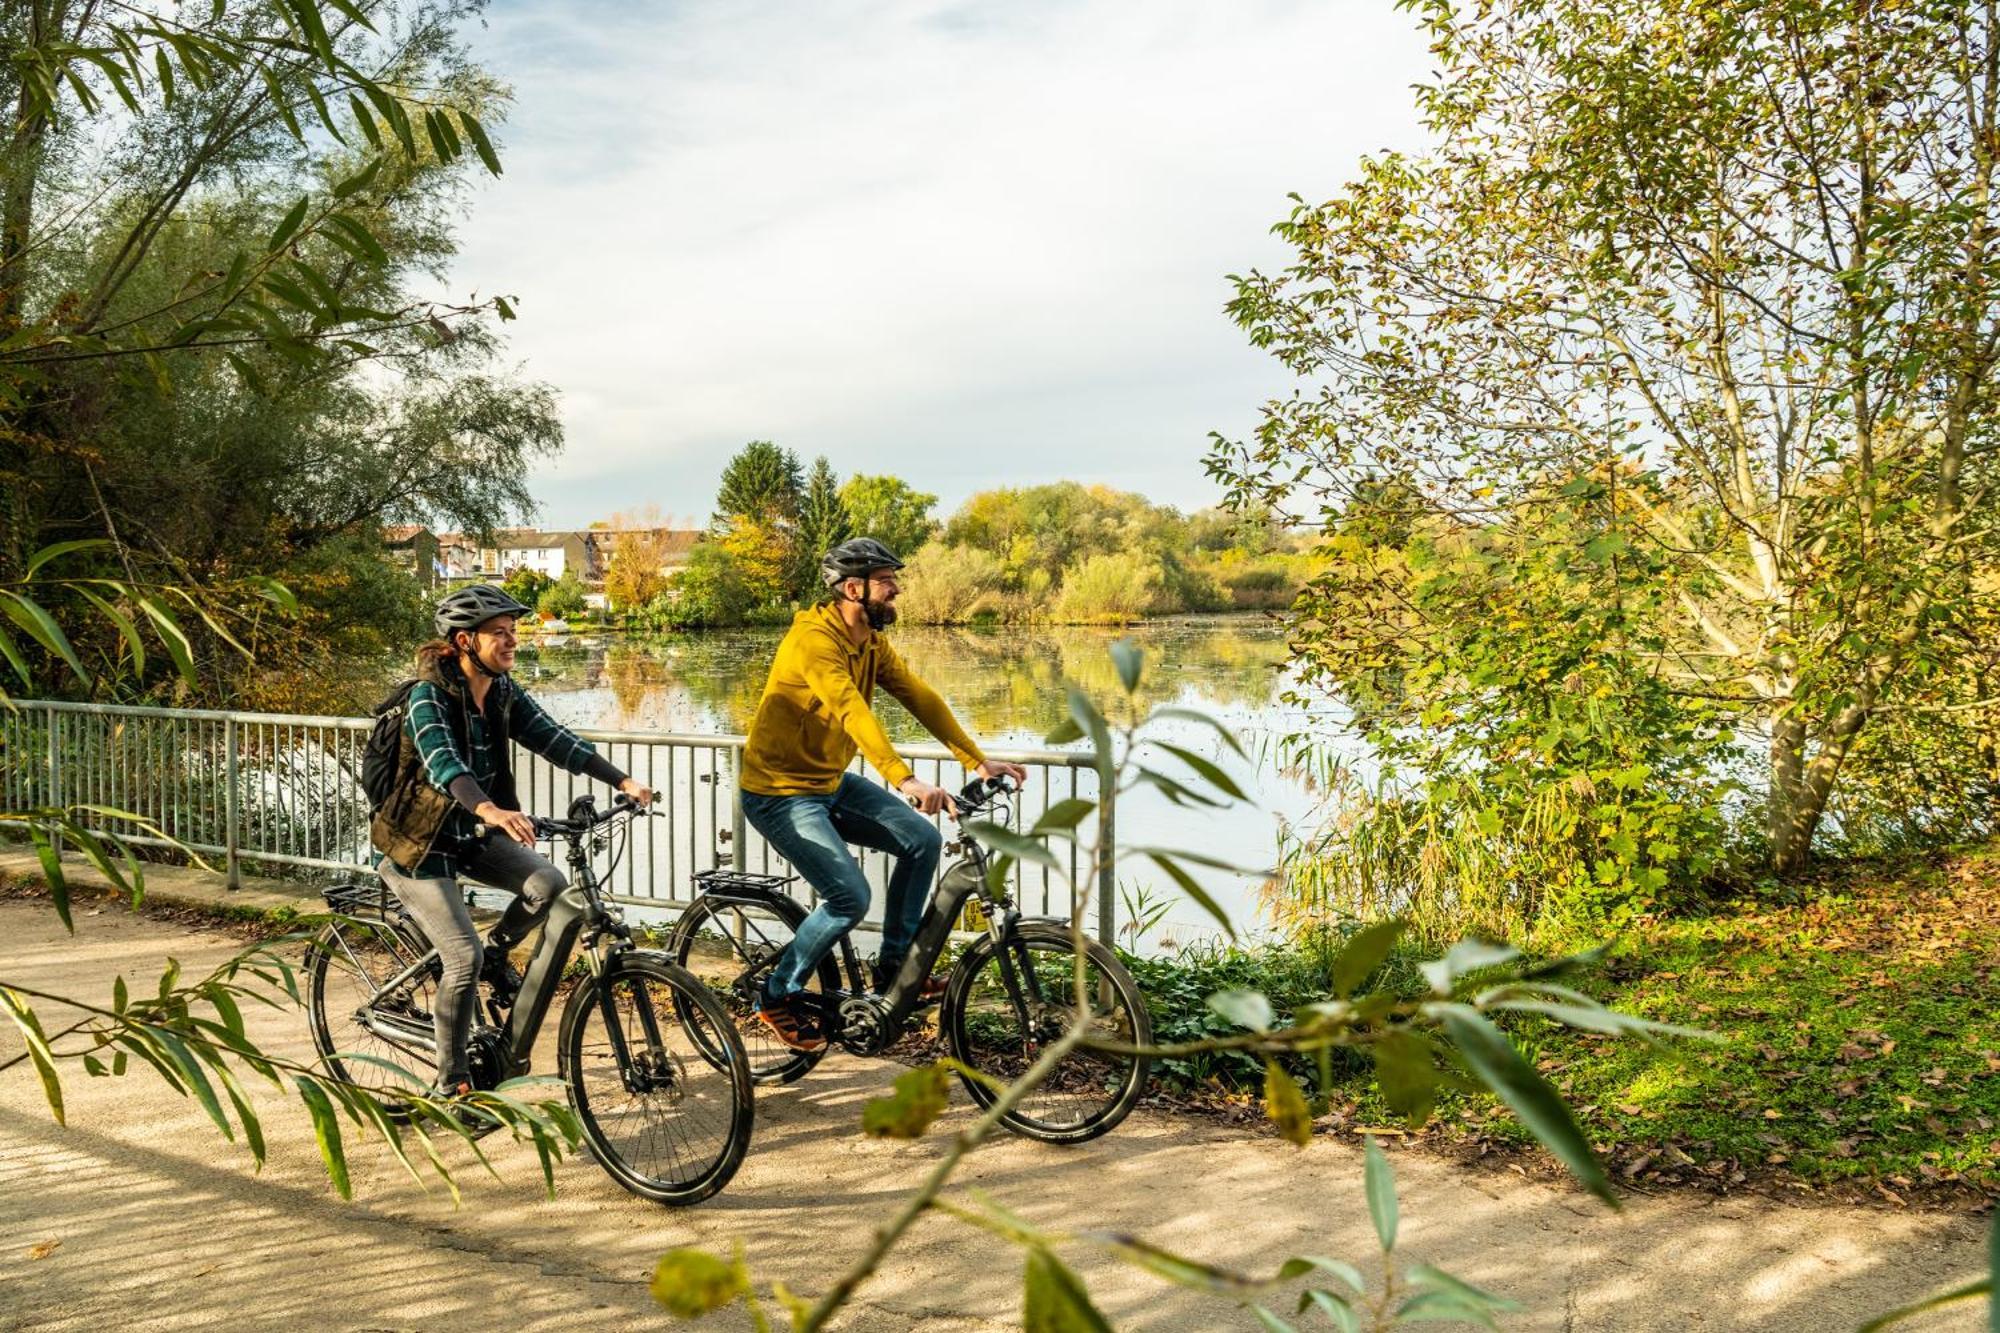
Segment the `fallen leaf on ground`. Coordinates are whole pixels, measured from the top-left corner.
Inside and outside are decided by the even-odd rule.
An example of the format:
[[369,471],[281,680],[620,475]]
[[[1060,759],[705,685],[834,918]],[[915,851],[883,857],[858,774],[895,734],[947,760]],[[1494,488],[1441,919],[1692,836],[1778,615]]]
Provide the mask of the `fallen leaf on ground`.
[[46,1259],[58,1249],[62,1243],[61,1239],[57,1238],[37,1243],[29,1248],[26,1256],[31,1260],[39,1260]]

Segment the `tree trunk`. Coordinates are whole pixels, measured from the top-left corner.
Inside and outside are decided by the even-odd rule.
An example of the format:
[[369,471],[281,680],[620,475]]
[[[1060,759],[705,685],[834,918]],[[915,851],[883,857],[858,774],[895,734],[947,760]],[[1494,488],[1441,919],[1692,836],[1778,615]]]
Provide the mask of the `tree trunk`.
[[1809,858],[1811,839],[1819,814],[1806,779],[1805,743],[1807,730],[1803,719],[1792,713],[1785,713],[1771,720],[1769,760],[1770,778],[1767,812],[1767,833],[1773,870],[1780,875],[1790,875],[1804,868]]

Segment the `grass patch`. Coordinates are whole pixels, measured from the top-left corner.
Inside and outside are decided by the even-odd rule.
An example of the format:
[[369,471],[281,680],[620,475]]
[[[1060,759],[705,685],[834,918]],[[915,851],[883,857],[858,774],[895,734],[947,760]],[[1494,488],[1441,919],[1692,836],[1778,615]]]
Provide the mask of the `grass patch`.
[[[1813,1186],[1849,1184],[1901,1201],[1909,1194],[2000,1197],[2000,886],[2000,847],[1925,862],[1843,866],[1784,903],[1756,897],[1690,917],[1643,922],[1583,986],[1607,1004],[1657,1020],[1712,1031],[1720,1040],[1650,1045],[1583,1034],[1533,1017],[1508,1025],[1529,1059],[1566,1097],[1615,1172],[1628,1181],[1731,1187],[1775,1175]],[[1281,1013],[1325,993],[1322,953],[1287,947],[1215,952],[1134,963],[1164,1042],[1231,1030],[1203,1002],[1214,990],[1241,987],[1264,991]],[[1167,1090],[1187,1097],[1256,1097],[1261,1093],[1262,1061],[1240,1052],[1168,1062],[1158,1073]],[[1441,1142],[1503,1147],[1532,1141],[1510,1114],[1491,1099],[1446,1095],[1430,1132]],[[1393,1117],[1374,1091],[1365,1058],[1340,1052],[1332,1089],[1335,1124],[1388,1125]],[[1373,984],[1409,995],[1421,991],[1412,956],[1397,955]]]

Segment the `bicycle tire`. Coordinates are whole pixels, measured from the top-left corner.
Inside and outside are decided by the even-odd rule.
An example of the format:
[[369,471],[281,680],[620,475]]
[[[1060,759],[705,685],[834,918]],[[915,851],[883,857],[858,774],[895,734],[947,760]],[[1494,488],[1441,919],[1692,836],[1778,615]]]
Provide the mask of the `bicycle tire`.
[[[1075,1012],[1072,993],[1075,952],[1070,930],[1056,923],[1020,923],[1007,940],[1016,968],[1042,954],[1048,963],[1035,965],[1028,989],[1049,982],[1030,1015],[1026,1032],[1000,975],[991,935],[974,940],[951,971],[940,1020],[954,1059],[1005,1084],[1022,1074],[1044,1047],[1066,1031]],[[1041,1086],[1001,1119],[1008,1130],[1045,1143],[1074,1144],[1097,1138],[1122,1122],[1143,1093],[1150,1062],[1143,1057],[1102,1054],[1074,1049]],[[1107,946],[1087,939],[1086,954],[1100,994],[1116,1001],[1099,1010],[1096,1021],[1106,1037],[1132,1046],[1151,1043],[1150,1017],[1135,981]],[[1000,1098],[994,1086],[960,1071],[960,1079],[979,1108],[988,1109]]]
[[[658,951],[634,951],[619,955],[601,977],[586,978],[575,990],[563,1014],[560,1048],[562,1076],[592,1154],[614,1181],[634,1195],[672,1206],[693,1205],[719,1192],[734,1175],[748,1149],[754,1117],[753,1092],[747,1058],[728,1012],[699,979]],[[608,986],[628,1050],[657,1069],[666,1086],[637,1091],[627,1082],[606,1027],[599,989]],[[707,1030],[705,1043],[694,1043],[683,1010]],[[650,1026],[631,999],[642,994],[651,1015]],[[722,1052],[721,1060],[710,1060],[709,1049]],[[677,1048],[676,1036],[685,1039],[686,1053]]]
[[[703,894],[678,919],[668,947],[674,962],[698,975],[703,970],[696,954],[699,940],[726,940],[736,974],[708,987],[730,1014],[747,1053],[752,1079],[762,1085],[784,1085],[800,1079],[820,1062],[828,1048],[805,1053],[786,1045],[756,1017],[756,990],[768,972],[778,950],[789,943],[805,913],[800,907],[795,915],[771,908],[750,907],[733,900],[718,902]],[[768,924],[782,928],[782,938],[774,938],[775,931],[765,930],[765,937],[751,942],[752,913],[776,920]],[[839,973],[829,958],[818,970],[819,989],[826,991],[839,987]],[[697,1025],[689,1033],[699,1042],[701,1030]]]
[[[396,1094],[422,1090],[435,1072],[435,1056],[418,1045],[401,1047],[364,1027],[352,1017],[362,1006],[378,1002],[377,986],[427,951],[388,922],[360,919],[327,924],[309,947],[306,962],[309,1025],[316,1051],[332,1077],[371,1092],[393,1115],[405,1114]],[[433,981],[426,975],[412,983],[399,1017],[426,1031],[430,1028]],[[401,1060],[414,1058],[421,1068],[408,1070],[411,1079],[400,1079],[371,1063],[342,1057],[364,1055],[401,1065]]]

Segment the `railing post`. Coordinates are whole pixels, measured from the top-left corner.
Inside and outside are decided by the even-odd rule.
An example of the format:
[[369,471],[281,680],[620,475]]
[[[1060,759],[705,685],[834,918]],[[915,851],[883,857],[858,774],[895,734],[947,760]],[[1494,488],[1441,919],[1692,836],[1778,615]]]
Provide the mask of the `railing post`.
[[226,887],[231,890],[241,889],[239,855],[240,819],[238,733],[236,719],[231,716],[224,719],[225,821],[224,835]]
[[[49,808],[60,810],[65,804],[62,797],[60,753],[58,730],[60,714],[55,708],[45,708],[43,712],[46,719],[48,739],[48,783],[45,803]],[[48,840],[55,856],[60,859],[64,843],[60,836],[53,836]]]
[[1108,947],[1115,947],[1116,923],[1116,879],[1115,788],[1101,792],[1099,809],[1102,838],[1102,858],[1098,870],[1098,938]]
[[736,748],[730,748],[731,761],[730,765],[732,782],[731,797],[732,821],[731,826],[732,864],[738,871],[747,871],[747,821],[741,801],[740,766],[743,751]]

